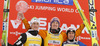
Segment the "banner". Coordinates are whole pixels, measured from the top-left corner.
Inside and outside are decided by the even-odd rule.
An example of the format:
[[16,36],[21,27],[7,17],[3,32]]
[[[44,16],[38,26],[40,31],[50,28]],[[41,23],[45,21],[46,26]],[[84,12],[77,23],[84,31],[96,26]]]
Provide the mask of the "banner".
[[[37,2],[39,3],[34,2],[31,0],[23,0],[28,3],[29,6],[28,9],[24,14],[25,18],[30,22],[30,20],[34,17],[38,17],[40,21],[40,29],[47,30],[49,30],[50,24],[50,22],[51,18],[56,17],[58,17],[60,20],[61,25],[60,26],[61,30],[66,32],[66,29],[71,26],[77,28],[75,29],[79,28],[80,24],[84,23],[83,22],[78,12],[78,10],[77,10],[75,5],[74,4],[72,5],[56,4],[50,3],[52,4],[48,3],[50,4],[43,2]],[[27,30],[25,28],[24,24],[22,22],[20,23],[15,22],[17,17],[17,13],[18,13],[16,10],[16,5],[18,1],[21,1],[19,0],[10,0],[10,6],[9,21],[9,27],[8,38],[8,42],[11,44],[15,44],[13,43],[17,40],[21,33],[25,33]],[[78,40],[82,42],[88,46],[91,46],[91,38],[87,29],[85,28],[87,27],[85,27],[82,32],[82,33],[78,38],[77,36],[77,40]],[[81,0],[78,0],[86,16],[89,22],[90,19],[89,18],[89,11],[88,0],[83,0],[85,1]],[[100,18],[100,7],[98,3],[100,2],[99,0],[96,0],[96,4],[97,14],[96,12],[97,16],[97,28],[98,32],[97,32],[100,39],[100,33],[99,35],[100,29],[100,23],[99,25],[100,21],[98,20],[100,20],[99,16]],[[100,45],[100,40],[99,43]]]

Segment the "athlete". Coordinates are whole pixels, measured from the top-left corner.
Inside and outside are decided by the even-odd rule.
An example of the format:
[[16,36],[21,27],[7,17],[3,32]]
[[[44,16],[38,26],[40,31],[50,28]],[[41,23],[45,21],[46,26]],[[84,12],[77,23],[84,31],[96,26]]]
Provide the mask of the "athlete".
[[[31,24],[30,23],[31,27],[30,25],[31,29],[27,29],[29,30],[25,33],[22,33],[18,39],[14,44],[15,45],[12,45],[8,43],[8,46],[23,46],[21,45],[26,46],[44,46],[42,37],[38,34],[39,28],[39,22],[38,18],[34,17],[33,19],[32,17]],[[2,43],[2,46],[4,46],[6,45]],[[3,42],[3,41],[2,40],[2,42]]]
[[66,33],[68,37],[67,39],[68,40],[64,42],[62,46],[88,46],[83,43],[79,41],[75,40],[75,36],[76,32],[75,34],[75,28],[71,27],[70,27],[67,29],[67,33]]
[[[50,28],[47,32],[47,30],[39,30],[39,33],[38,33],[44,40],[44,46],[62,46],[62,43],[67,40],[67,34],[66,33],[61,31],[60,28],[60,22],[59,18],[55,17],[53,17],[50,22]],[[18,13],[20,14],[20,18],[21,18],[23,23],[24,23],[26,29],[29,30],[31,28],[29,23],[28,22],[25,18],[23,14],[22,13]],[[76,37],[80,35],[85,26],[86,25],[82,24],[80,26],[76,31],[76,36],[75,34]]]

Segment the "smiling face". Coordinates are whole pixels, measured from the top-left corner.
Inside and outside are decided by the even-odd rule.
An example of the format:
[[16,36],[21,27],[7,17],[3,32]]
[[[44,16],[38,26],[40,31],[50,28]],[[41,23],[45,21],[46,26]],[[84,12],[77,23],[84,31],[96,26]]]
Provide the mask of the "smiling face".
[[37,22],[33,22],[31,26],[32,29],[34,30],[38,30],[39,28],[39,23]]
[[52,29],[58,29],[59,25],[57,21],[54,21],[51,26]]
[[73,40],[74,36],[75,38],[75,33],[71,31],[71,32],[68,33],[68,38],[69,40]]

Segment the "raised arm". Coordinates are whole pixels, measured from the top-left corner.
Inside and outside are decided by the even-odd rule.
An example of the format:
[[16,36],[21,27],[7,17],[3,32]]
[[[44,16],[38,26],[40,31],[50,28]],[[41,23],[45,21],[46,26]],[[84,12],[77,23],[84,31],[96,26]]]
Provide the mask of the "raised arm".
[[28,22],[26,18],[25,20],[24,14],[19,12],[18,15],[20,19],[21,19],[24,24],[26,29],[29,30],[31,28],[29,23]]
[[80,26],[76,31],[76,32],[75,36],[78,37],[81,33],[85,26],[86,25],[82,24]]

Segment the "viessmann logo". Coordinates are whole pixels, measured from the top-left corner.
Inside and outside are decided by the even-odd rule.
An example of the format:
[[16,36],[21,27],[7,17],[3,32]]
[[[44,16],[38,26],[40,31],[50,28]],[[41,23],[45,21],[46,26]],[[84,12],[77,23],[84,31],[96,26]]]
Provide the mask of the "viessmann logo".
[[73,5],[73,0],[31,0],[32,2],[45,3],[56,4],[69,5]]
[[[50,23],[45,21],[47,21],[47,18],[39,18],[40,22],[40,26],[39,29],[42,30],[49,30],[50,28]],[[22,29],[25,29],[25,27],[23,23],[21,24],[19,23],[15,24],[17,23],[13,21],[15,20],[10,20],[11,24],[13,27],[13,29],[18,29],[19,26],[22,25]],[[61,28],[60,26],[61,30],[62,31],[66,31],[67,27],[68,29],[67,23],[65,23],[61,24]],[[77,25],[71,24],[70,26],[75,28],[76,29],[78,29],[80,26],[81,25]],[[83,33],[87,32],[85,33],[89,34],[89,33],[86,27],[85,27],[82,32]],[[31,22],[29,21],[28,21],[29,23]],[[47,27],[46,28],[46,26],[47,26]],[[77,26],[78,27],[76,27],[76,26]]]

